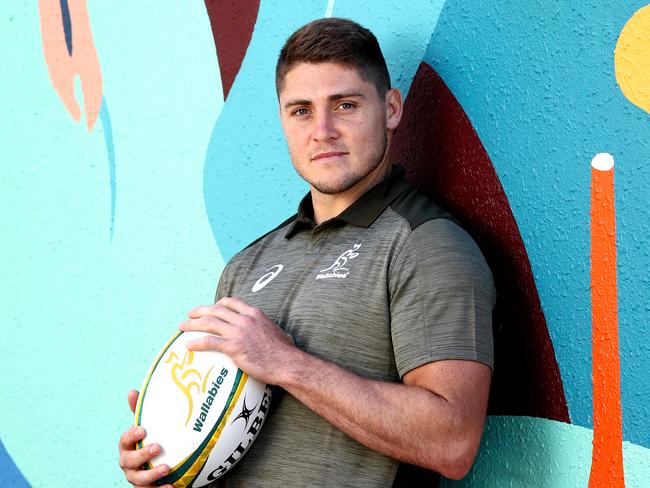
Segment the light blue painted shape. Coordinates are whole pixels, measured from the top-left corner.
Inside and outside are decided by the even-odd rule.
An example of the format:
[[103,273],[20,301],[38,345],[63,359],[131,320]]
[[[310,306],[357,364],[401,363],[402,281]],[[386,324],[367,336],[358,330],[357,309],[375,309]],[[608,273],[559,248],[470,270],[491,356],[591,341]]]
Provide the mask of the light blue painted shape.
[[[5,448],[28,482],[34,487],[77,486],[105,488],[126,485],[117,463],[117,440],[133,421],[125,400],[128,388],[138,388],[153,358],[192,306],[211,302],[223,264],[206,217],[203,196],[203,162],[212,127],[222,105],[219,70],[209,21],[204,4],[158,0],[138,3],[88,2],[89,16],[102,71],[105,100],[110,100],[110,125],[104,117],[89,134],[84,122],[74,123],[51,84],[43,55],[37,5],[33,2],[3,2],[0,6],[0,30],[3,67],[11,76],[0,76],[2,130],[0,134],[0,194],[2,250],[0,257],[0,310],[4,343],[12,345],[0,357],[0,435]],[[108,239],[111,220],[110,174],[106,167],[110,131],[120,162],[113,240]]]
[[[324,1],[261,2],[256,26],[247,52],[221,115],[214,129],[205,165],[205,201],[213,232],[223,256],[227,259],[266,231],[270,230],[295,212],[300,199],[308,190],[308,186],[297,177],[289,160],[278,117],[278,109],[274,83],[274,69],[279,52],[287,37],[297,28],[314,19],[320,18],[327,7]],[[399,4],[399,8],[378,10],[376,2],[338,0],[333,6],[333,16],[350,18],[371,29],[377,37],[387,58],[393,82],[406,93],[428,44],[444,1],[417,1]]]
[[[587,487],[591,466],[593,431],[583,427],[544,419],[525,417],[488,417],[483,439],[478,456],[470,473],[461,481],[442,480],[441,488],[462,488],[466,487],[497,488],[511,487],[516,488],[568,488]],[[623,442],[625,481],[626,488],[646,488],[650,475],[650,449],[628,442]]]
[[650,447],[650,383],[646,378],[650,367],[650,249],[647,242],[650,234],[650,137],[650,116],[632,105],[618,90],[613,70],[613,52],[620,31],[631,15],[647,1],[634,1],[612,7],[612,3],[600,0],[580,5],[564,0],[540,8],[515,0],[465,2],[452,0],[446,4],[425,58],[438,71],[465,110],[491,158],[510,203],[528,253],[561,372],[572,421],[582,426],[592,427],[590,259],[589,254],[590,161],[597,152],[608,152],[615,155],[620,346],[624,439]]
[[291,2],[276,4],[261,1],[256,24],[248,50],[212,134],[205,162],[204,175],[205,205],[214,237],[225,261],[266,230],[270,230],[294,212],[300,195],[305,193],[306,187],[293,171],[282,136],[277,114],[278,109],[274,85],[274,68],[279,51],[286,38],[297,28],[310,20],[321,16],[325,4],[321,1]]
[[100,112],[100,119],[102,123],[106,148],[107,157],[109,169],[111,203],[110,234],[110,239],[112,240],[114,231],[116,200],[116,188],[117,184],[116,177],[116,164],[111,121],[109,112],[105,97],[103,97]]

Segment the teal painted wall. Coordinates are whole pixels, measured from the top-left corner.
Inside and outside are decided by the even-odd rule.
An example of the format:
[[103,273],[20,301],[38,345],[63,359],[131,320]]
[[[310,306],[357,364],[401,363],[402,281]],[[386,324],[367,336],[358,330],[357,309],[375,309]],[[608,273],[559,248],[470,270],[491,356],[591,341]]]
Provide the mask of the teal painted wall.
[[[225,258],[293,212],[307,186],[293,174],[276,115],[273,69],[280,46],[295,28],[326,13],[353,19],[374,30],[384,49],[394,83],[406,94],[422,60],[434,68],[456,97],[482,142],[503,187],[525,245],[560,370],[571,423],[524,417],[490,416],[477,464],[465,480],[447,486],[587,486],[592,456],[591,305],[589,290],[589,163],[596,153],[609,152],[615,157],[621,386],[626,487],[643,487],[650,475],[650,331],[650,205],[650,114],[632,104],[616,85],[613,54],[622,27],[646,2],[631,1],[622,6],[600,0],[554,2],[553,8],[511,0],[463,2],[457,0],[261,2],[250,44],[225,104],[214,40],[205,6],[161,0],[130,5],[92,2],[87,13],[101,73],[101,90],[92,84],[91,58],[84,55],[72,15],[72,59],[88,68],[67,85],[81,105],[81,121],[74,121],[48,71],[38,5],[8,1],[0,7],[3,60],[0,199],[2,247],[0,308],[6,347],[0,363],[3,371],[0,410],[0,486],[125,486],[117,461],[117,437],[132,422],[125,397],[129,388],[138,387],[153,357],[190,307],[211,301]],[[86,115],[93,117],[93,95],[100,112],[90,131]]]

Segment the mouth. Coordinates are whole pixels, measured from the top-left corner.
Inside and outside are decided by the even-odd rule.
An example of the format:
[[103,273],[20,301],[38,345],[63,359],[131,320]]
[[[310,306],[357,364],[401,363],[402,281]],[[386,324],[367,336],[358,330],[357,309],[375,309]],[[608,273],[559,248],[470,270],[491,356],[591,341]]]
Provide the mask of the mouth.
[[325,161],[342,157],[343,156],[348,154],[347,152],[339,151],[331,151],[327,152],[317,153],[317,154],[311,157],[312,161]]

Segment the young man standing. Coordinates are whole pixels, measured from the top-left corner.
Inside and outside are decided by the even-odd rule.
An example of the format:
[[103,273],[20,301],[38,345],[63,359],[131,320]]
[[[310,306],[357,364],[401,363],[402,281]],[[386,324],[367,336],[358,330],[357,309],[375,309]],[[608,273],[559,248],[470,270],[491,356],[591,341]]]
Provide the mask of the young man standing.
[[[433,471],[455,479],[465,476],[474,461],[482,433],[490,383],[492,362],[491,312],[495,297],[492,276],[477,246],[446,212],[410,187],[388,160],[391,139],[403,113],[400,91],[391,88],[387,68],[375,36],[357,24],[343,19],[321,19],[302,27],[289,38],[280,55],[275,75],[281,120],[294,168],[311,186],[296,215],[237,254],[222,273],[215,305],[195,307],[179,328],[212,333],[190,347],[195,350],[217,349],[229,355],[242,370],[261,381],[281,387],[287,394],[274,396],[275,409],[249,453],[220,484],[224,486],[269,487],[346,487],[436,486],[438,476]],[[133,445],[144,434],[131,428],[120,440],[120,463],[130,483],[145,487],[165,474],[164,466],[145,472],[139,467],[158,452],[160,445],[136,450]],[[133,406],[137,393],[131,392],[129,400]]]

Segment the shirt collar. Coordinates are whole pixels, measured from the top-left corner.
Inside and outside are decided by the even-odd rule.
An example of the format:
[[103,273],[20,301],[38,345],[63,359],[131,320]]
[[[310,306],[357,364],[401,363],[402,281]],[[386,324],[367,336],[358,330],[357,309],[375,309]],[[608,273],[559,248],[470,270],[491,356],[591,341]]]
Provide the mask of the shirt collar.
[[[390,174],[382,181],[367,191],[345,210],[331,221],[342,221],[360,227],[368,228],[381,214],[403,191],[409,187],[404,178],[404,167],[392,165]],[[284,238],[289,239],[304,227],[315,227],[313,220],[313,207],[311,194],[307,193],[300,203],[295,221],[290,226]]]

